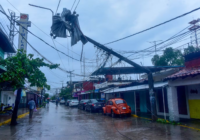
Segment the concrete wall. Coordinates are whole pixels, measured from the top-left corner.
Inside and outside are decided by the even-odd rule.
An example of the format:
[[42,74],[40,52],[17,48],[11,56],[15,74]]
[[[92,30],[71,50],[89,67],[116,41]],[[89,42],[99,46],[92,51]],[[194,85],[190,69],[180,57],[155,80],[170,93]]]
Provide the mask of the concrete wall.
[[4,104],[6,103],[5,98],[6,96],[7,98],[7,104],[5,105],[9,104],[11,107],[13,103],[14,105],[16,97],[17,96],[15,96],[13,91],[2,91],[1,94],[1,103],[5,103]]

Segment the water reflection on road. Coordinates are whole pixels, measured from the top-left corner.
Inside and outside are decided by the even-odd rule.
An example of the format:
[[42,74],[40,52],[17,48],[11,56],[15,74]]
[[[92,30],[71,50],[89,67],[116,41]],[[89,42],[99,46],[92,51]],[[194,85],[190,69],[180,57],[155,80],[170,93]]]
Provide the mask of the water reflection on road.
[[39,110],[34,115],[33,119],[30,120],[28,117],[19,120],[20,124],[14,127],[6,126],[2,126],[0,129],[0,140],[10,139],[17,140],[33,140],[37,139],[46,140],[91,140],[112,140],[110,139],[119,140],[128,140],[127,136],[128,137],[134,140],[160,140],[164,139],[185,140],[196,140],[200,139],[200,133],[196,131],[178,126],[168,125],[156,123],[152,123],[146,120],[135,118],[128,118],[124,117],[120,118],[114,118],[114,119],[109,116],[105,116],[99,113],[91,113],[80,110],[74,107],[73,108],[62,105],[58,105],[57,108],[54,103],[50,103],[49,107],[43,108]]

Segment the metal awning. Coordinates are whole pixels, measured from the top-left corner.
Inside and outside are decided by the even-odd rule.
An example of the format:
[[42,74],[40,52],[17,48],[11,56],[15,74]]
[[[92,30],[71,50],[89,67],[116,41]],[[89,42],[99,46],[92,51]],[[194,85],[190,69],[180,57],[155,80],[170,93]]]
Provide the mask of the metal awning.
[[4,52],[13,53],[15,53],[16,52],[8,38],[6,34],[0,29],[0,46]]
[[[112,75],[125,74],[135,74],[144,73],[146,72],[138,68],[134,67],[103,67],[105,68],[101,68],[93,72],[91,75],[103,75],[108,74]],[[173,68],[180,68],[184,66],[144,66],[144,68],[148,69],[152,72],[155,72],[168,69]]]
[[[149,89],[149,85],[148,84],[144,84],[142,85],[133,86],[124,88],[118,88],[110,89],[108,91],[108,89],[101,92],[107,93],[105,94],[110,93],[120,92],[135,91],[145,89]],[[157,88],[162,87],[168,85],[168,82],[160,82],[158,83],[154,83],[154,88]]]

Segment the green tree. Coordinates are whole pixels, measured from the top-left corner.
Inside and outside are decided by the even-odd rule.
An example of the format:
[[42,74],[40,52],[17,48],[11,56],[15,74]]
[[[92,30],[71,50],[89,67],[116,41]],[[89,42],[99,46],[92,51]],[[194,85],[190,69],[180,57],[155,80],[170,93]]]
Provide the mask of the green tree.
[[170,66],[183,65],[184,61],[183,55],[181,51],[180,50],[176,50],[170,47],[171,48],[166,48],[163,53],[164,54],[160,56],[158,55],[154,55],[154,56],[151,60],[153,64],[153,65],[158,66]]
[[55,100],[56,98],[56,96],[54,94],[51,98],[51,100]]
[[43,59],[37,58],[34,59],[33,57],[34,55],[33,54],[29,54],[27,55],[22,51],[19,50],[15,56],[6,58],[7,59],[2,59],[0,60],[0,64],[7,69],[7,71],[0,75],[0,82],[9,82],[11,87],[14,89],[18,89],[17,95],[15,103],[15,107],[13,113],[11,123],[11,125],[16,125],[17,123],[16,118],[17,120],[17,116],[18,108],[21,96],[21,91],[25,83],[25,79],[27,79],[30,84],[30,86],[34,86],[41,87],[45,88],[50,89],[50,86],[46,84],[47,80],[44,73],[39,68],[45,66],[51,69],[54,69],[58,67],[59,66],[58,64],[52,65],[45,63]]
[[200,51],[200,48],[199,47],[189,46],[188,47],[184,49],[184,54],[187,55],[187,54],[195,52]]
[[74,90],[70,87],[66,87],[62,89],[59,95],[61,97],[65,99],[65,100],[73,98],[72,97],[72,90]]
[[44,97],[46,100],[49,96],[49,94],[47,93],[46,94],[45,92]]

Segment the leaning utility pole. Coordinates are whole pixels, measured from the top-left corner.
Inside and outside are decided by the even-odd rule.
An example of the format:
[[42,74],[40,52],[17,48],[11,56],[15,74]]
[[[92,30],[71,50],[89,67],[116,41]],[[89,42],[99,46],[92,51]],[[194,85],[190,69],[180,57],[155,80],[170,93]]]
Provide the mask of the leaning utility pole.
[[[59,31],[65,31],[66,29],[70,32],[75,32],[79,40],[80,40],[80,37],[83,44],[87,43],[87,41],[98,47],[98,48],[103,50],[107,52],[109,56],[111,54],[116,57],[126,62],[136,68],[137,68],[145,73],[147,73],[148,74],[149,90],[151,107],[152,121],[156,121],[157,112],[156,109],[155,97],[154,88],[154,83],[152,73],[149,69],[143,67],[137,64],[123,56],[110,49],[103,45],[99,43],[84,35],[80,29],[78,22],[78,18],[77,20],[78,15],[76,15],[76,11],[72,16],[72,14],[68,14],[68,16],[71,18],[64,19],[67,21],[62,21],[60,16],[59,15],[55,15],[51,18],[53,18],[53,24],[51,28],[52,36],[56,37],[66,37],[66,32],[62,32],[61,35]],[[51,9],[39,6],[34,5],[30,5],[36,7],[45,9],[53,11]],[[78,39],[73,39],[71,43],[72,43],[72,45],[76,44],[77,40]],[[73,22],[69,21],[72,17],[76,19],[76,21],[73,20]],[[71,11],[65,8],[65,12],[67,12],[71,13]],[[59,27],[64,27],[60,30],[58,30]],[[58,22],[56,21],[59,21],[59,25],[54,25],[58,23]],[[60,23],[64,25],[65,26],[60,26]],[[73,30],[74,27],[77,30]],[[74,24],[73,26],[70,24]]]
[[112,50],[101,44],[86,36],[85,37],[88,41],[96,46],[101,49],[105,51],[109,54],[111,54],[115,56],[116,57],[117,57],[121,60],[125,61],[126,62],[134,67],[139,69],[145,73],[147,73],[148,77],[149,89],[150,101],[151,107],[152,121],[156,121],[157,119],[156,103],[155,100],[154,83],[153,76],[152,77],[152,72],[148,69],[141,66],[137,64],[123,56]]

